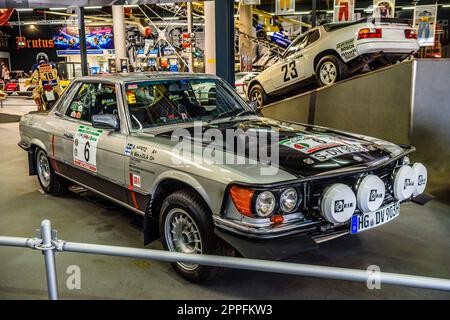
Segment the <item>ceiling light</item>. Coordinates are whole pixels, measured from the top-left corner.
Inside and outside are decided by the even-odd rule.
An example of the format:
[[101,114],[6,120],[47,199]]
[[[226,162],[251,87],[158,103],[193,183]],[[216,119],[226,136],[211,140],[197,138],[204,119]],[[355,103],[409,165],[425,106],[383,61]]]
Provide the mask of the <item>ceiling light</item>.
[[102,9],[102,6],[86,6],[88,7],[84,7],[84,9],[89,10]]
[[17,9],[16,10],[16,11],[21,12],[29,12],[35,10],[31,8],[19,8]]
[[64,11],[68,9],[64,7],[56,7],[54,8],[49,8],[50,11]]
[[402,7],[402,10],[413,10],[416,8],[414,6],[411,6],[407,7]]

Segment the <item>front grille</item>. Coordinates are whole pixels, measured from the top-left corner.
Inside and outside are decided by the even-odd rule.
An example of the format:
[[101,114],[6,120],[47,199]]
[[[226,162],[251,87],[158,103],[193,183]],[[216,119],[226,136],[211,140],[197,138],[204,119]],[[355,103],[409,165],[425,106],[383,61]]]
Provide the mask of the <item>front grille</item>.
[[[356,193],[356,184],[359,179],[369,174],[377,175],[384,183],[386,188],[386,194],[382,206],[392,202],[394,200],[393,189],[393,172],[397,165],[395,161],[381,168],[374,170],[369,170],[363,173],[351,174],[344,174],[336,177],[319,179],[310,181],[307,187],[309,196],[308,201],[309,215],[312,217],[321,218],[320,214],[319,205],[320,198],[324,192],[325,189],[335,183],[340,183],[348,185]],[[357,214],[360,210],[356,209]]]

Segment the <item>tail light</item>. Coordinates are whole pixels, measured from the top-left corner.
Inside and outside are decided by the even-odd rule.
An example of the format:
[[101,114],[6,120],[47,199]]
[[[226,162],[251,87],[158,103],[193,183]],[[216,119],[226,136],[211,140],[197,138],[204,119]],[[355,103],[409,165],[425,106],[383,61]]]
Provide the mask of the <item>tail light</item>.
[[410,39],[417,39],[417,31],[414,29],[405,29],[404,34],[405,32],[405,38]]
[[360,29],[358,33],[358,40],[362,39],[381,38],[382,38],[382,29],[380,28],[362,28],[364,29]]
[[248,216],[253,216],[251,207],[254,190],[247,189],[235,186],[232,186],[230,190],[230,194],[234,204],[237,210],[242,214]]

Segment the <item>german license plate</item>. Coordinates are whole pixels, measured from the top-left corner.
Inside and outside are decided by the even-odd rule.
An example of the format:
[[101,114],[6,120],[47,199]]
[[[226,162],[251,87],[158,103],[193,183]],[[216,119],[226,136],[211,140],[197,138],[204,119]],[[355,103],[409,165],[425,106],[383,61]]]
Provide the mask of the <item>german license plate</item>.
[[354,234],[376,227],[389,222],[399,216],[400,212],[400,203],[396,202],[388,205],[377,210],[369,213],[356,214],[352,216],[350,233]]

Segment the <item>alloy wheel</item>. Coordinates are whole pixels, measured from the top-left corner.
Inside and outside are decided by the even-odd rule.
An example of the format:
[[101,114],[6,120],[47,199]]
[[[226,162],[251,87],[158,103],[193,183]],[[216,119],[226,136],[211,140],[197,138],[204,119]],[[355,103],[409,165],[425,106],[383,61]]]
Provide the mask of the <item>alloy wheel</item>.
[[[184,210],[180,208],[174,208],[169,211],[165,220],[165,236],[167,245],[170,251],[192,254],[202,254],[202,242],[199,228],[191,216]],[[185,270],[191,271],[195,270],[200,265],[196,264],[183,263],[179,262],[177,263]]]

